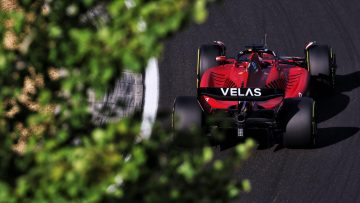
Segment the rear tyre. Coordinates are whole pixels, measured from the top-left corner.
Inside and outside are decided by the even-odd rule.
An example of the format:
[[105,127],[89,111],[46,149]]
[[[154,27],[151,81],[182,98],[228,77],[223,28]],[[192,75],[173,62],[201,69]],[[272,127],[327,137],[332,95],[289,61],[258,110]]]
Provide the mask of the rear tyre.
[[192,147],[199,144],[202,140],[202,136],[198,136],[202,134],[202,110],[198,101],[196,97],[185,96],[181,96],[176,98],[174,105],[173,114],[174,141],[177,146],[184,147]]
[[309,147],[315,144],[315,136],[317,127],[315,113],[315,103],[312,98],[304,97],[302,98],[290,99],[286,99],[282,108],[281,113],[282,123],[284,123],[283,143],[284,147],[291,148],[300,148]]
[[208,44],[206,45],[202,45],[198,50],[198,58],[197,69],[198,85],[201,78],[205,71],[210,68],[215,67],[220,65],[220,62],[216,61],[216,57],[219,56],[224,56],[225,54],[225,47],[218,44]]
[[314,44],[306,49],[306,54],[307,66],[311,76],[312,92],[319,92],[319,88],[326,88],[332,91],[335,87],[336,65],[336,61],[335,54],[333,54],[332,50],[329,46],[323,45]]

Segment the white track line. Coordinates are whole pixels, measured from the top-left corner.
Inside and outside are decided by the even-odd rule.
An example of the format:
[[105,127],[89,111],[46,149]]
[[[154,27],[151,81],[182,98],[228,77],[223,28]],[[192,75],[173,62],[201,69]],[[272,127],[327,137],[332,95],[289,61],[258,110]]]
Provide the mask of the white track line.
[[141,137],[146,139],[150,137],[152,129],[152,127],[155,121],[158,107],[159,95],[159,79],[158,60],[155,58],[151,58],[148,62],[145,73],[145,85],[144,83],[145,93],[144,104],[143,111],[141,127]]

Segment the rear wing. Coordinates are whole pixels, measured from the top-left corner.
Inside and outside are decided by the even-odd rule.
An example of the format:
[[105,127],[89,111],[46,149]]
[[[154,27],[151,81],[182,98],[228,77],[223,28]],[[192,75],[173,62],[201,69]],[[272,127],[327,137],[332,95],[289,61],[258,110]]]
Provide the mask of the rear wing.
[[259,88],[198,88],[198,96],[202,95],[211,97],[217,100],[232,101],[263,101],[278,97],[283,97],[285,93],[285,91],[281,89]]

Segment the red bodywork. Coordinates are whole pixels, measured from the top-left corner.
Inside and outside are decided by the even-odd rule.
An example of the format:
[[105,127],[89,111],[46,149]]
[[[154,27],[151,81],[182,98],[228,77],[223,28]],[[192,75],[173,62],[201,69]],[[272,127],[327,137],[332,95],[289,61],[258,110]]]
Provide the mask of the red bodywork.
[[[264,101],[253,102],[253,105],[260,109],[272,109],[280,107],[284,98],[291,98],[300,97],[306,92],[309,79],[309,73],[306,67],[302,67],[291,59],[277,59],[274,55],[267,53],[250,52],[241,56],[242,60],[230,59],[224,59],[221,65],[208,69],[201,78],[199,86],[201,88],[207,88],[211,87],[216,88],[266,88],[281,89],[285,91],[285,95],[282,97],[278,97]],[[215,109],[227,109],[233,106],[237,106],[240,101],[229,101],[217,100],[208,96],[200,95],[199,99],[205,111],[210,112]]]

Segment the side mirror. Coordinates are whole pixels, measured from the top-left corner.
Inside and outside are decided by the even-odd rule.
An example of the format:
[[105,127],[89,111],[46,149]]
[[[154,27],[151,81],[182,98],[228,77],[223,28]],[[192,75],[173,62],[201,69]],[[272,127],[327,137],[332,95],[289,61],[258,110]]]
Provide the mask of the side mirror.
[[227,59],[226,56],[217,56],[216,59],[217,62],[226,62]]

